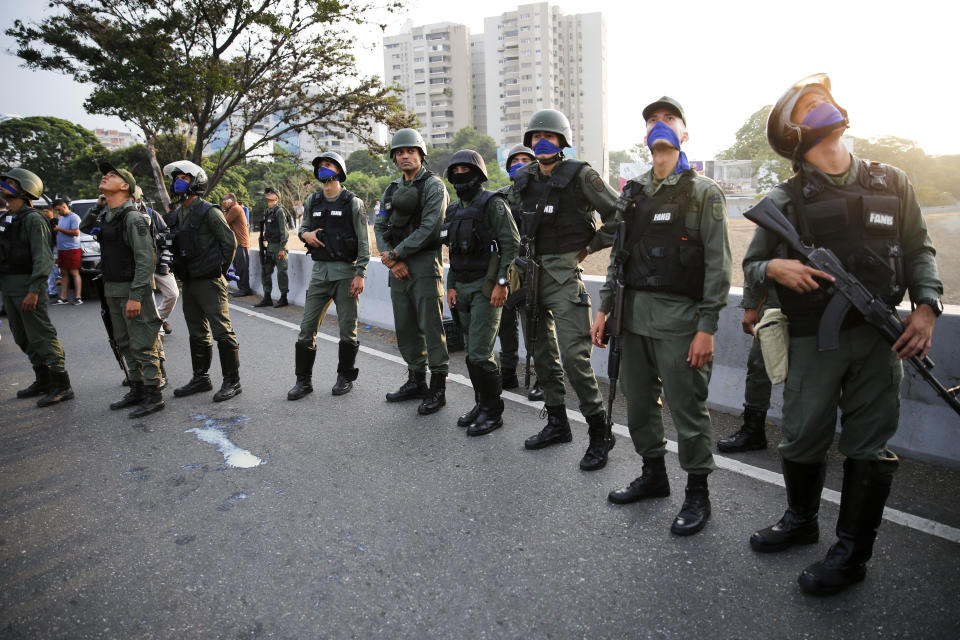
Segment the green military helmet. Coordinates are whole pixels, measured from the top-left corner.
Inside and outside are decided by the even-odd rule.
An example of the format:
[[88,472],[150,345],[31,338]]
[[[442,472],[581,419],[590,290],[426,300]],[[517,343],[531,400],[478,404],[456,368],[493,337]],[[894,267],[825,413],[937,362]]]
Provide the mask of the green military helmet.
[[341,155],[332,151],[327,151],[312,159],[312,163],[315,177],[319,167],[320,161],[326,159],[335,163],[339,169],[339,173],[337,178],[339,182],[344,182],[346,179],[346,167],[345,162]]
[[422,136],[419,132],[411,128],[405,128],[397,131],[392,137],[390,151],[390,158],[393,159],[396,149],[414,147],[420,149],[422,156],[426,158],[427,154],[426,146]]
[[506,166],[508,170],[515,156],[523,154],[527,155],[532,159],[531,161],[535,160],[535,154],[531,148],[521,143],[513,146],[509,151],[506,160]]
[[534,113],[523,136],[523,144],[528,147],[533,147],[532,137],[534,132],[539,131],[554,133],[560,137],[560,148],[571,146],[573,139],[571,126],[569,120],[562,112],[552,109],[544,109]]
[[806,77],[797,82],[784,93],[771,110],[767,122],[767,139],[774,151],[783,157],[793,161],[795,165],[801,162],[804,155],[826,132],[821,129],[814,130],[805,125],[793,123],[791,115],[800,97],[809,92],[817,92],[825,96],[842,114],[843,120],[831,126],[832,129],[849,127],[849,122],[846,110],[839,106],[831,94],[831,81],[826,73],[818,73]]
[[[21,192],[29,197],[28,200],[35,200],[40,198],[43,193],[43,184],[41,179],[34,173],[28,170],[18,167],[9,170],[0,175],[0,179],[5,179],[9,178],[15,180],[19,183]],[[7,196],[8,198],[17,196]]]
[[474,150],[465,149],[455,152],[451,157],[446,172],[447,179],[450,180],[453,174],[452,170],[455,165],[464,165],[478,170],[485,182],[488,178],[484,160],[481,155]]

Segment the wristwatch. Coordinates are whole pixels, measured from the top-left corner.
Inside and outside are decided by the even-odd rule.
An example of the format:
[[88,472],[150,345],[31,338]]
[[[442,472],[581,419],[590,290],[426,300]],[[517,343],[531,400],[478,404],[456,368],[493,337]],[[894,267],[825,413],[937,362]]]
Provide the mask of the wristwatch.
[[917,306],[921,305],[925,305],[930,306],[937,318],[943,313],[943,306],[941,300],[935,298],[929,297],[931,298],[924,298],[917,300]]
[[496,281],[498,286],[505,286],[509,283],[508,282],[507,278],[503,277],[501,277]]

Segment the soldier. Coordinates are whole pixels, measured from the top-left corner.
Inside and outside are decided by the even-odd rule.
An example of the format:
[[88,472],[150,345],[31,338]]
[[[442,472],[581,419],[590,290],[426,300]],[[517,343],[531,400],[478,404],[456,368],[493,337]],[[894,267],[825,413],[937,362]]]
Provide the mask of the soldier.
[[185,397],[199,392],[213,390],[208,372],[212,359],[212,341],[216,339],[223,378],[222,386],[212,399],[217,403],[242,393],[239,377],[239,345],[230,321],[226,281],[224,277],[235,253],[236,240],[219,207],[201,198],[207,187],[207,176],[203,169],[190,161],[182,160],[164,166],[164,174],[173,179],[172,190],[180,203],[168,232],[173,239],[174,272],[182,284],[183,310],[189,336],[193,376],[187,384],[174,390],[175,397]]
[[97,236],[101,249],[101,270],[117,345],[126,362],[130,389],[122,399],[111,403],[110,408],[116,410],[138,405],[128,416],[138,418],[162,410],[165,406],[160,388],[161,378],[159,331],[162,324],[153,297],[156,251],[150,218],[137,208],[132,194],[138,189],[134,176],[127,170],[102,161],[98,166],[103,175],[99,187],[106,203],[93,205],[80,225],[80,230],[88,234],[98,228]]
[[706,406],[719,313],[727,303],[732,271],[724,195],[716,183],[695,173],[680,148],[688,138],[685,115],[678,102],[666,96],[646,106],[642,113],[646,123],[645,143],[651,151],[654,166],[644,175],[625,184],[622,197],[624,226],[623,249],[611,253],[611,263],[601,295],[601,308],[590,331],[595,345],[601,346],[606,317],[613,309],[614,278],[619,270],[624,280],[621,387],[627,400],[628,425],[636,451],[643,457],[643,474],[624,489],[610,492],[607,499],[620,505],[671,493],[664,462],[666,446],[660,401],[661,391],[669,407],[678,433],[679,461],[688,476],[683,505],[670,528],[675,535],[693,535],[702,529],[711,513],[707,477],[714,468],[710,416]]
[[[513,305],[509,299],[502,309],[499,336],[501,348],[500,360],[503,389],[507,390],[519,387],[519,381],[516,370],[519,363],[520,324],[523,324],[524,336],[527,332],[525,306],[522,302]],[[520,143],[510,149],[505,164],[512,182],[523,166],[535,162],[533,150]],[[518,231],[522,223],[522,203],[512,184],[501,188],[498,192],[508,199]],[[536,378],[533,387],[528,390],[527,398],[532,401],[542,401],[544,397],[543,389]],[[556,337],[551,325],[551,335],[550,340],[556,353]]]
[[[402,174],[387,187],[382,198],[383,210],[377,212],[375,227],[376,239],[382,262],[390,270],[389,283],[399,350],[408,366],[408,379],[397,391],[386,394],[387,402],[395,402],[423,398],[417,412],[422,415],[433,414],[445,405],[445,384],[449,360],[442,318],[442,258],[439,234],[448,200],[447,192],[440,178],[423,166],[426,156],[426,146],[420,133],[412,129],[400,129],[392,137],[390,155]],[[425,370],[428,363],[431,374],[430,383],[427,388]]]
[[[578,397],[581,411],[588,423],[589,445],[580,462],[580,469],[590,471],[603,468],[616,441],[607,422],[602,398],[590,360],[590,300],[578,265],[589,253],[610,246],[614,236],[616,193],[587,162],[564,158],[563,148],[572,145],[572,131],[567,117],[559,111],[547,109],[534,113],[524,135],[524,145],[534,150],[537,162],[525,166],[517,173],[514,186],[521,199],[524,219],[523,235],[533,240],[533,258],[540,263],[538,322],[534,358],[538,379],[543,387],[548,423],[540,432],[525,441],[525,448],[533,450],[573,440],[564,403],[564,371]],[[550,326],[555,326],[559,355],[552,352]],[[595,210],[600,212],[603,223],[601,230],[596,229]]]
[[475,150],[461,150],[453,154],[447,169],[447,179],[453,184],[460,200],[448,207],[440,238],[449,246],[450,266],[447,283],[447,300],[466,336],[466,363],[476,397],[476,405],[458,419],[458,425],[466,428],[467,436],[482,436],[502,426],[503,402],[501,398],[501,377],[493,353],[502,308],[508,293],[507,272],[515,257],[519,246],[519,235],[507,202],[502,196],[483,189],[481,185],[488,179],[483,158]]
[[[287,217],[283,209],[279,204],[278,194],[271,188],[265,189],[266,207],[260,227],[261,267],[261,280],[263,288],[263,299],[253,307],[266,307],[272,305],[277,308],[287,306],[288,280],[288,257],[285,247],[289,234],[287,224]],[[272,276],[275,265],[277,269],[277,280],[281,295],[274,306],[271,297],[272,283]]]
[[313,158],[314,174],[323,185],[322,190],[309,195],[304,205],[305,214],[297,236],[308,248],[308,253],[315,261],[311,278],[306,294],[300,332],[295,348],[296,385],[287,393],[288,400],[297,400],[312,392],[312,371],[316,355],[316,333],[331,303],[336,304],[340,336],[336,382],[332,389],[332,395],[344,395],[351,390],[359,372],[354,363],[359,349],[358,330],[358,302],[364,287],[365,274],[370,255],[366,217],[362,201],[351,192],[341,187],[347,176],[343,158],[335,152],[327,152]]
[[767,122],[767,138],[773,150],[794,163],[795,176],[771,190],[769,197],[809,243],[830,249],[875,296],[894,306],[908,289],[915,308],[903,321],[905,331],[891,349],[877,330],[852,308],[839,331],[839,349],[819,351],[817,330],[830,296],[821,286],[833,278],[804,264],[791,250],[784,258],[778,237],[759,227],[743,260],[745,280],[751,288],[775,286],[789,325],[790,336],[787,377],[784,386],[782,461],[788,508],[778,523],[754,533],[749,542],[756,552],[778,552],[798,544],[814,544],[819,538],[818,513],[826,467],[826,454],[835,436],[837,409],[841,411],[840,453],[845,456],[837,539],[823,560],[806,568],[797,579],[805,594],[830,595],[863,580],[899,458],[886,447],[898,427],[903,359],[925,355],[930,351],[935,321],[942,311],[942,283],[938,277],[933,248],[912,186],[902,170],[852,156],[840,137],[849,125],[846,113],[834,100],[827,74],[815,74],[795,83],[774,105]]
[[35,371],[35,382],[17,392],[17,398],[41,397],[36,404],[43,408],[75,397],[65,368],[63,349],[48,315],[47,296],[43,295],[47,278],[53,264],[53,254],[50,239],[50,227],[45,217],[29,204],[42,196],[43,183],[35,173],[22,168],[13,168],[0,175],[0,193],[7,202],[8,210],[0,218],[0,289],[3,295],[3,303],[15,342],[28,357]]

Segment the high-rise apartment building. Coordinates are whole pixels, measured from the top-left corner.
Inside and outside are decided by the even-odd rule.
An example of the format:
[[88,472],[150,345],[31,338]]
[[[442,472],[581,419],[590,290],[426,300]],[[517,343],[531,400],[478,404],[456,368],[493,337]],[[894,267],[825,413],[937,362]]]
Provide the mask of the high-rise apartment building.
[[384,37],[384,83],[401,87],[399,95],[408,110],[416,114],[420,121],[420,129],[427,143],[434,146],[445,146],[450,144],[457,130],[473,124],[471,75],[472,65],[469,29],[463,24],[438,23],[418,27],[406,26],[401,34]]
[[473,100],[471,105],[472,113],[471,119],[473,128],[482,134],[487,134],[486,89],[485,66],[486,66],[485,55],[484,37],[483,33],[470,35],[471,61],[471,79]]

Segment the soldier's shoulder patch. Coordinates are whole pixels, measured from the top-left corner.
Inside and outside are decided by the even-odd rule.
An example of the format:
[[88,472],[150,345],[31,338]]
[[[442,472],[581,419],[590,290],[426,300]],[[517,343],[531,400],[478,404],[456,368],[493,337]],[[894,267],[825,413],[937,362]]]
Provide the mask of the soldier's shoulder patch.
[[605,189],[605,183],[597,171],[591,168],[585,175],[585,181],[593,187],[598,192],[603,192]]
[[138,235],[142,236],[146,236],[149,232],[149,228],[145,221],[139,220],[141,221],[137,221],[136,227]]
[[709,197],[709,205],[714,219],[721,220],[726,217],[726,209],[723,197],[721,194],[714,194]]

